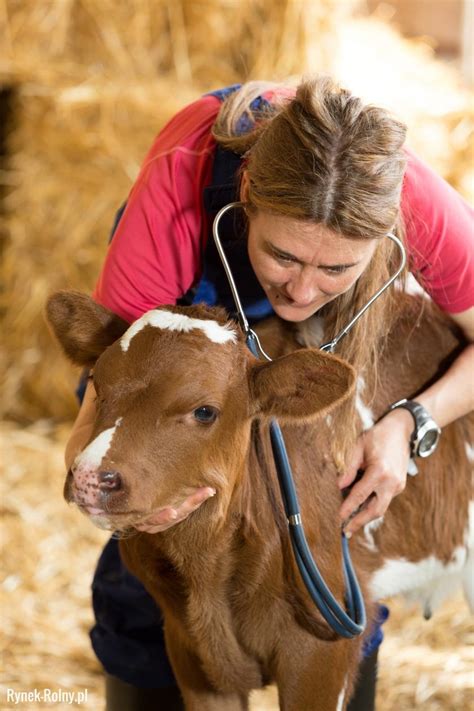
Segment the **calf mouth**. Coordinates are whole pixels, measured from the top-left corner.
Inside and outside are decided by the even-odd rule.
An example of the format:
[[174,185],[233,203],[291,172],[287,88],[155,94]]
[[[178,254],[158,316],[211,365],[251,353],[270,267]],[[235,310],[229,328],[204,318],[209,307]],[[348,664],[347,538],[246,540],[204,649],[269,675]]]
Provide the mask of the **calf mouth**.
[[[73,498],[70,502],[78,507],[81,512],[97,527],[104,530],[110,530],[121,536],[136,534],[142,532],[155,533],[153,519],[161,512],[170,507],[163,507],[146,512],[134,510],[124,511],[109,511],[106,506],[102,508],[91,506]],[[167,525],[166,529],[174,526],[181,522],[181,518]]]
[[198,486],[184,492],[181,497],[182,501],[173,496],[170,503],[147,510],[127,509],[128,501],[128,491],[125,487],[118,492],[103,490],[98,486],[94,486],[89,483],[84,487],[78,488],[74,481],[73,472],[69,470],[64,487],[64,497],[68,503],[76,505],[83,514],[88,517],[95,526],[118,533],[141,532],[153,534],[164,531],[179,524],[186,519],[209,498],[216,494],[216,490],[211,486],[204,485]]
[[111,512],[104,509],[83,504],[77,501],[71,501],[71,503],[77,506],[81,513],[87,517],[95,526],[101,529],[113,531],[117,533],[130,533],[135,531],[135,524],[139,521],[143,520],[144,516],[142,512],[133,511],[115,512]]

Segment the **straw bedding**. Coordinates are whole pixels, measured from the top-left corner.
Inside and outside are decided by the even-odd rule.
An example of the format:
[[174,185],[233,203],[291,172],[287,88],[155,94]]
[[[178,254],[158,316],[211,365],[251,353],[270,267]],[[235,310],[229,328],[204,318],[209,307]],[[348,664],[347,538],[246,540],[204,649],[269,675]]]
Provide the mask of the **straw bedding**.
[[[3,662],[1,700],[7,688],[22,690],[50,688],[81,691],[88,688],[88,703],[83,708],[95,711],[102,708],[102,684],[101,669],[89,645],[88,630],[92,621],[89,589],[95,563],[108,534],[93,527],[76,509],[68,507],[61,496],[64,474],[62,454],[68,427],[53,427],[44,421],[26,428],[19,428],[12,424],[3,424],[0,429],[2,454],[1,491],[3,566],[4,577],[0,589],[3,636]],[[458,711],[468,708],[472,699],[473,627],[465,602],[458,598],[443,606],[429,622],[424,621],[420,611],[405,611],[399,603],[392,604],[391,620],[386,624],[386,640],[382,646],[378,711],[407,711],[419,706],[425,711]],[[254,693],[252,711],[273,711],[277,710],[275,689]],[[26,711],[40,707],[20,704],[16,708]],[[63,711],[63,706],[59,704],[53,708]],[[10,707],[0,701],[0,708]]]

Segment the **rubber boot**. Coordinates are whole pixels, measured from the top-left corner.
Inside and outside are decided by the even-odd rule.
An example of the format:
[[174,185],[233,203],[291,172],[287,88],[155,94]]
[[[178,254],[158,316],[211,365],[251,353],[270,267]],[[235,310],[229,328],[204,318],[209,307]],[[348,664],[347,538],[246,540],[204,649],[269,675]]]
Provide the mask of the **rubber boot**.
[[106,711],[186,711],[179,690],[176,686],[160,688],[140,688],[127,683],[112,675],[106,674],[105,681]]
[[353,695],[347,707],[347,711],[375,711],[375,701],[377,674],[378,648],[370,656],[365,658],[360,664],[358,681],[355,688]]

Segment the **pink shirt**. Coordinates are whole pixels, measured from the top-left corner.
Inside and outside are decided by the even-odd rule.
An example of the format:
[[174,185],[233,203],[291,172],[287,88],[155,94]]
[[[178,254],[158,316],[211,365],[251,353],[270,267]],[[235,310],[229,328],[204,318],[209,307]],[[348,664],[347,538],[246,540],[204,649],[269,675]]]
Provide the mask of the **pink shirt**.
[[[210,183],[215,143],[210,131],[221,105],[219,98],[207,95],[187,106],[172,118],[155,139],[128,197],[127,206],[118,226],[93,295],[97,301],[130,322],[157,305],[173,304],[199,280],[202,270],[202,257],[208,234],[208,222],[202,199],[203,188]],[[408,162],[402,193],[402,210],[406,225],[407,242],[412,272],[442,309],[451,313],[461,312],[474,305],[474,256],[473,211],[455,190],[412,153],[407,150]]]

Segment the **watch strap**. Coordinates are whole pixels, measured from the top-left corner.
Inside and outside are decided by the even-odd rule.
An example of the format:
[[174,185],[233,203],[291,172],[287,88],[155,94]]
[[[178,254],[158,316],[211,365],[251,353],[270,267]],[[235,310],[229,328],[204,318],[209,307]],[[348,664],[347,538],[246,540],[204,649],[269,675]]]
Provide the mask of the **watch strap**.
[[389,411],[399,408],[403,408],[410,412],[413,418],[415,426],[414,434],[415,434],[423,422],[431,418],[427,411],[418,401],[403,399],[389,406]]
[[420,432],[426,423],[431,422],[440,431],[436,424],[429,413],[418,401],[403,399],[398,401],[389,406],[389,412],[395,409],[400,408],[406,409],[412,415],[415,426],[410,438],[410,450],[412,459],[418,455],[418,437]]

